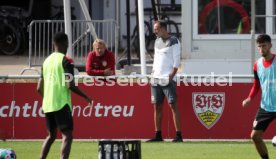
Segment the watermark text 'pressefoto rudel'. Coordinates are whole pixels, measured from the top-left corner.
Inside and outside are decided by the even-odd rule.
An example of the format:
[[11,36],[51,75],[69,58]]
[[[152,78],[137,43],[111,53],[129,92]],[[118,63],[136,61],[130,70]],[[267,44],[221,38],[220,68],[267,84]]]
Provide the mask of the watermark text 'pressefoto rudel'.
[[[134,73],[131,74],[126,76],[105,76],[107,77],[101,76],[84,76],[81,78],[74,78],[73,75],[68,73],[65,73],[64,79],[63,83],[72,81],[74,79],[75,81],[75,85],[82,83],[86,86],[112,86],[116,85],[123,86],[132,86],[135,84],[141,86],[145,86],[149,84],[153,85],[158,85],[165,86],[169,84],[169,77],[156,78],[152,76],[148,75],[145,76]],[[197,75],[177,75],[174,79],[174,80],[179,87],[182,83],[186,86],[232,86],[233,79],[232,71],[227,74],[221,75],[217,75],[216,76],[214,72],[209,73],[211,74]]]

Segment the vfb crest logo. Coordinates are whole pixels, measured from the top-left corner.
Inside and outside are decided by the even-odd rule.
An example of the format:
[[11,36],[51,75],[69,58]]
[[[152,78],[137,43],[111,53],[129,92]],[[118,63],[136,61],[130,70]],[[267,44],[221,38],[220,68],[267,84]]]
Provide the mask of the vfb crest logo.
[[217,122],[220,118],[223,112],[225,104],[225,93],[219,92],[218,93],[212,92],[197,92],[192,94],[193,105],[193,109],[198,119],[205,127],[209,129],[217,123]]

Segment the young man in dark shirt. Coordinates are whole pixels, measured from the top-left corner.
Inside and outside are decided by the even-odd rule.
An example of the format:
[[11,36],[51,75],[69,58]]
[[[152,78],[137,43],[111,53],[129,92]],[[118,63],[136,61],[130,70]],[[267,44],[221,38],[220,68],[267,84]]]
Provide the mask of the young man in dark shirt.
[[64,33],[57,33],[54,38],[54,45],[55,51],[51,55],[47,57],[43,64],[42,69],[42,73],[41,77],[38,82],[37,90],[43,98],[42,108],[45,115],[46,123],[48,131],[48,135],[43,144],[40,156],[40,159],[46,159],[52,144],[55,140],[57,135],[57,129],[61,130],[62,136],[61,159],[68,159],[70,154],[73,137],[72,133],[73,131],[72,102],[71,104],[71,91],[84,98],[87,102],[91,103],[92,99],[83,92],[75,85],[74,78],[70,81],[68,80],[72,78],[68,76],[74,77],[73,67],[73,60],[65,56],[68,46],[68,36]]

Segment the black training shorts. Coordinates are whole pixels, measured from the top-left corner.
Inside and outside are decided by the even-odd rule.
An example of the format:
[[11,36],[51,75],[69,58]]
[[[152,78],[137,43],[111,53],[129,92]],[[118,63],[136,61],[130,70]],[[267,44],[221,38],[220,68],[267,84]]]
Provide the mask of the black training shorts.
[[72,113],[68,105],[65,105],[61,110],[54,112],[45,113],[46,123],[47,127],[49,131],[52,131],[58,128],[62,132],[70,130],[72,131],[73,129],[73,120]]
[[265,131],[269,125],[276,117],[276,112],[269,112],[261,108],[259,108],[257,113],[256,116],[256,117],[253,124],[253,129],[256,130],[260,130]]

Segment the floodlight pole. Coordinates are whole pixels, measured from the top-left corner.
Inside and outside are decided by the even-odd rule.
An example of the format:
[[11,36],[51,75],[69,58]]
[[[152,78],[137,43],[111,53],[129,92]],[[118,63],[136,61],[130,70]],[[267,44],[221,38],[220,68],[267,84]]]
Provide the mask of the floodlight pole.
[[146,51],[145,46],[145,42],[144,25],[144,7],[143,0],[138,0],[138,11],[139,17],[138,15],[139,19],[139,31],[140,35],[139,33],[140,47],[140,55],[141,69],[141,73],[142,75],[146,75],[146,70],[145,53]]

